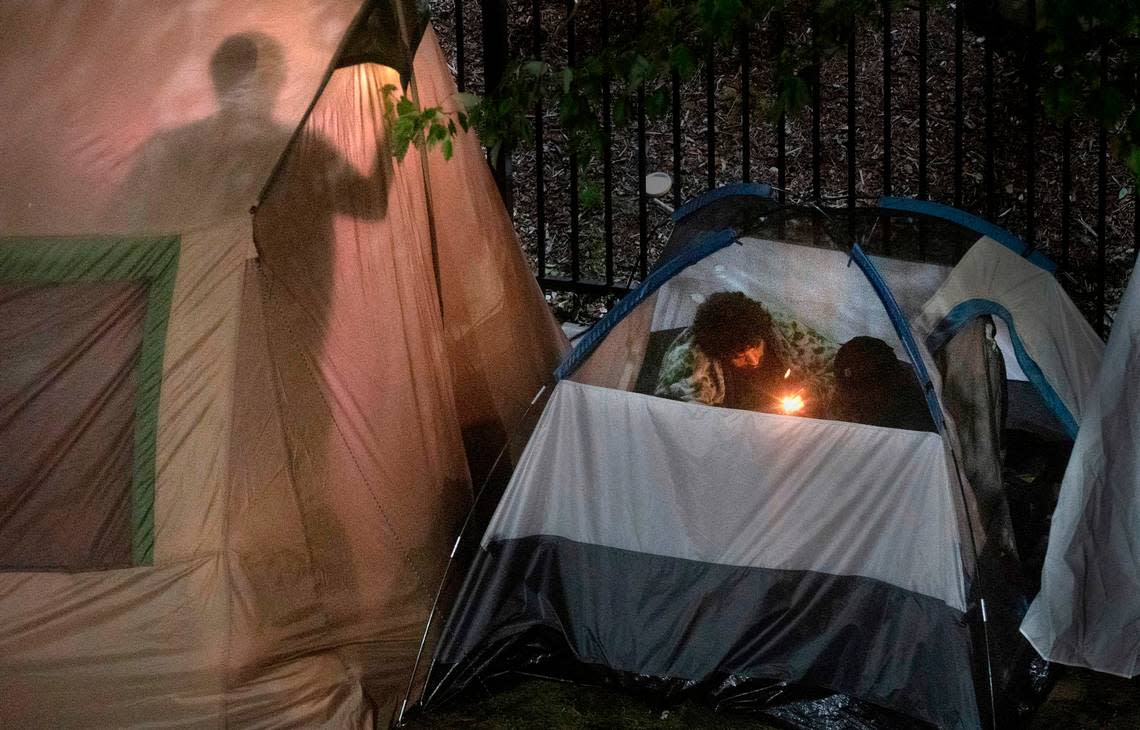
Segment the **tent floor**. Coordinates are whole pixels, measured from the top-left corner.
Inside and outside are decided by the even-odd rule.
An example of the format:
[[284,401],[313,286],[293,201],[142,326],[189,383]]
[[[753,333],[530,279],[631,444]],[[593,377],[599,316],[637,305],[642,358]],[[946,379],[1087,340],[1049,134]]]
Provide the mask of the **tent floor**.
[[[690,701],[665,706],[619,691],[530,678],[522,678],[501,691],[481,696],[469,696],[467,700],[444,711],[412,717],[407,726],[416,730],[466,728],[522,730],[528,728],[652,728],[656,730],[717,728],[748,730],[774,730],[784,725],[771,724],[760,717],[736,713],[716,713],[709,707]],[[1029,727],[1041,730],[1121,728],[1140,728],[1140,678],[1127,680],[1082,669],[1067,669]]]

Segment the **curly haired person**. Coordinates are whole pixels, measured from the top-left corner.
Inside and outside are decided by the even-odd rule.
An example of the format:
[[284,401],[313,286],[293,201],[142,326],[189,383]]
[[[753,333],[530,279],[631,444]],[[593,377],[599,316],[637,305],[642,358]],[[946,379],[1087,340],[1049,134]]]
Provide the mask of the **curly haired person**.
[[692,325],[676,338],[665,354],[655,393],[670,398],[744,410],[783,413],[783,397],[799,394],[804,405],[797,415],[818,416],[825,414],[834,391],[833,362],[837,346],[818,333],[794,320],[774,313],[741,292],[719,292],[709,296],[698,308]]

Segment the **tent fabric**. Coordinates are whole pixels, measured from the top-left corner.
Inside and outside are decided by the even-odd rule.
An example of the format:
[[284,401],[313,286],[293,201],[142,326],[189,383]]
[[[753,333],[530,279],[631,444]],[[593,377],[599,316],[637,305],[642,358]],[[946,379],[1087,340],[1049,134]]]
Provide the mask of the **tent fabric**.
[[[913,323],[919,336],[935,339],[928,343],[934,350],[958,326],[977,314],[996,314],[1002,317],[1020,344],[1019,362],[1032,381],[1034,371],[1041,372],[1038,387],[1046,399],[1051,390],[1057,395],[1058,416],[1064,420],[1066,410],[1073,422],[1079,422],[1089,399],[1093,380],[1100,366],[1104,345],[1052,275],[990,238],[984,237],[972,246]],[[981,308],[970,308],[971,302],[984,304]]]
[[[144,238],[132,237],[69,238],[65,237],[0,238],[0,280],[20,284],[69,284],[73,286],[40,291],[43,308],[63,307],[63,300],[82,282],[89,296],[100,291],[91,285],[101,282],[134,282],[141,293],[142,318],[137,323],[138,344],[130,360],[121,362],[117,379],[125,389],[122,395],[133,400],[133,420],[124,434],[130,471],[125,477],[130,486],[127,506],[130,551],[126,565],[146,565],[153,560],[154,517],[155,445],[166,333],[181,243],[176,235]],[[107,414],[99,399],[103,394],[82,377],[91,370],[73,372],[71,352],[83,354],[86,342],[73,340],[69,350],[54,340],[56,370],[43,373],[37,388],[30,382],[14,383],[11,403],[20,407],[11,415],[32,426],[52,421],[57,429],[62,425],[58,407],[89,406],[78,413]],[[23,464],[4,470],[13,474],[34,463],[39,465],[38,477],[49,473],[70,483],[77,504],[90,501],[98,490],[78,484],[56,460],[68,441],[54,440],[37,461],[28,460],[24,450],[8,450],[9,457]],[[80,429],[86,438],[108,433],[109,425],[90,426],[81,419],[70,423],[78,428],[60,433],[61,438]],[[49,362],[46,351],[35,356],[24,349],[33,342],[7,343],[10,352],[23,352],[30,361]],[[92,337],[100,331],[89,319],[86,328],[72,321],[72,337]],[[54,407],[38,395],[29,409],[26,393],[41,393],[50,387],[59,399]],[[85,458],[95,466],[101,461],[113,462],[116,458],[111,452],[94,452]],[[116,348],[116,339],[127,334],[123,332],[98,335],[103,348]],[[92,306],[90,300],[73,295],[70,309],[82,318],[82,307]],[[43,322],[40,338],[64,325],[63,308],[54,324]],[[108,519],[106,511],[87,509],[86,520]],[[71,376],[72,392],[61,389],[62,375]],[[15,434],[18,428],[7,418],[4,431]],[[32,333],[35,326],[25,319],[20,325]],[[62,519],[67,512],[61,503],[55,519]],[[104,322],[115,316],[114,310],[104,312]],[[11,367],[17,365],[17,358],[6,358]],[[31,511],[48,514],[43,508]],[[130,386],[120,382],[129,378]]]
[[1088,397],[1052,521],[1040,591],[1030,607],[1020,630],[1045,659],[1127,677],[1140,674],[1140,559],[1135,538],[1140,532],[1140,468],[1136,446],[1140,439],[1140,278],[1134,274],[1121,302],[1104,355],[1103,366]]
[[[638,674],[700,680],[719,673],[809,682],[870,700],[947,727],[978,727],[965,624],[966,583],[958,551],[958,532],[941,438],[936,434],[720,409],[564,381],[557,386],[528,449],[484,537],[480,556],[465,586],[439,659],[444,671],[477,654],[481,644],[540,626],[562,633],[579,660]],[[837,442],[852,445],[841,453],[829,448]]]
[[61,5],[13,4],[0,9],[5,65],[11,71],[0,77],[0,94],[23,102],[0,109],[0,125],[11,142],[0,148],[4,195],[0,201],[0,218],[5,235],[84,235],[107,232],[178,232],[248,211],[318,89],[346,31],[361,5],[360,0],[323,0],[285,5],[269,0],[224,3],[194,2],[136,7],[92,0]]
[[[565,381],[556,388],[535,437],[483,539],[483,544],[533,535],[551,535],[601,545],[711,563],[863,576],[934,598],[963,613],[966,608],[965,579],[956,549],[957,536],[941,440],[937,434],[710,407]],[[653,433],[630,450],[620,437],[621,433]],[[580,456],[571,464],[561,459],[567,450]],[[837,454],[829,447],[836,442],[851,446]],[[836,494],[835,483],[844,482],[844,494]],[[625,489],[610,488],[620,476]],[[638,515],[637,523],[629,525],[628,516]]]
[[0,351],[25,353],[33,368],[8,355],[0,360],[0,501],[0,569],[94,569],[131,566],[131,472],[137,386],[137,367],[146,299],[144,286],[134,281],[87,284],[0,284]]
[[[106,239],[139,241],[147,255],[170,254],[170,286],[158,373],[153,454],[153,559],[133,566],[99,571],[0,571],[0,726],[369,726],[386,723],[405,690],[426,614],[470,494],[473,465],[492,460],[507,438],[467,438],[466,427],[494,420],[513,428],[567,346],[535,285],[516,286],[527,267],[473,133],[458,137],[450,164],[436,152],[391,159],[381,86],[399,78],[395,70],[368,63],[330,72],[347,29],[362,10],[359,0],[289,4],[188,2],[172,8],[129,8],[93,0],[60,6],[14,6],[0,10],[5,63],[22,71],[0,77],[0,89],[23,102],[0,109],[0,123],[12,143],[0,147],[0,234],[38,239],[38,256],[70,235],[85,259],[72,267],[85,283],[120,258],[97,247]],[[408,91],[431,105],[455,92],[431,31],[420,42]],[[128,316],[108,291],[89,316],[106,309]],[[41,368],[32,350],[18,350],[16,367]],[[272,185],[265,186],[304,119]],[[249,210],[266,191],[251,225]]]

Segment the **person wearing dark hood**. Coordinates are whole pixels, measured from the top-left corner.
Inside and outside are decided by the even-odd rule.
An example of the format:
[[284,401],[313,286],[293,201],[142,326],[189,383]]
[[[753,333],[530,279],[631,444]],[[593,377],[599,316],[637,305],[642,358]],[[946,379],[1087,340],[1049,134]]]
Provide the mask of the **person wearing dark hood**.
[[889,344],[880,339],[867,336],[854,337],[839,348],[835,360],[836,393],[832,406],[831,418],[838,420],[908,430],[930,431],[934,429],[924,394],[911,365],[898,359]]

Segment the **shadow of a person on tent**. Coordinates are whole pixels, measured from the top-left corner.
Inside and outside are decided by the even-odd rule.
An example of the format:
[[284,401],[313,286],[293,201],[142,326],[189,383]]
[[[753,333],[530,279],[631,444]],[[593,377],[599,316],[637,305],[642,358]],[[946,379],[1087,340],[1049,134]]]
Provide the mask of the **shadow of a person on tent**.
[[[345,421],[356,429],[378,410],[377,328],[371,326],[369,291],[384,288],[375,270],[375,233],[359,232],[371,225],[385,226],[394,162],[371,96],[374,87],[353,70],[341,69],[325,88],[298,135],[275,120],[274,111],[286,82],[285,52],[279,42],[264,33],[250,32],[227,36],[213,52],[208,68],[217,108],[210,116],[156,135],[143,144],[122,191],[131,229],[182,233],[184,257],[192,244],[198,265],[214,267],[211,246],[221,261],[244,227],[252,204],[258,205],[252,224],[258,262],[247,265],[243,286],[260,288],[261,317],[244,310],[242,327],[264,328],[267,361],[238,363],[238,368],[260,368],[264,374],[238,378],[234,408],[246,407],[244,399],[258,396],[248,381],[269,377],[274,384],[294,490],[305,506],[301,517],[322,591],[345,610],[330,620],[348,626],[354,622],[352,599],[376,581],[355,558],[362,553],[358,528],[345,522],[346,515],[363,518],[377,501],[367,465],[354,471],[352,465],[367,458],[369,430],[340,429]],[[233,434],[234,444],[254,442],[256,434]],[[384,525],[370,524],[370,531],[383,533]]]
[[264,34],[251,32],[227,37],[213,53],[208,68],[218,111],[206,118],[156,134],[142,145],[121,192],[131,230],[183,232],[213,223],[230,216],[245,214],[254,202],[270,170],[287,145],[292,131],[274,120],[274,108],[286,77],[285,57],[279,42]]

